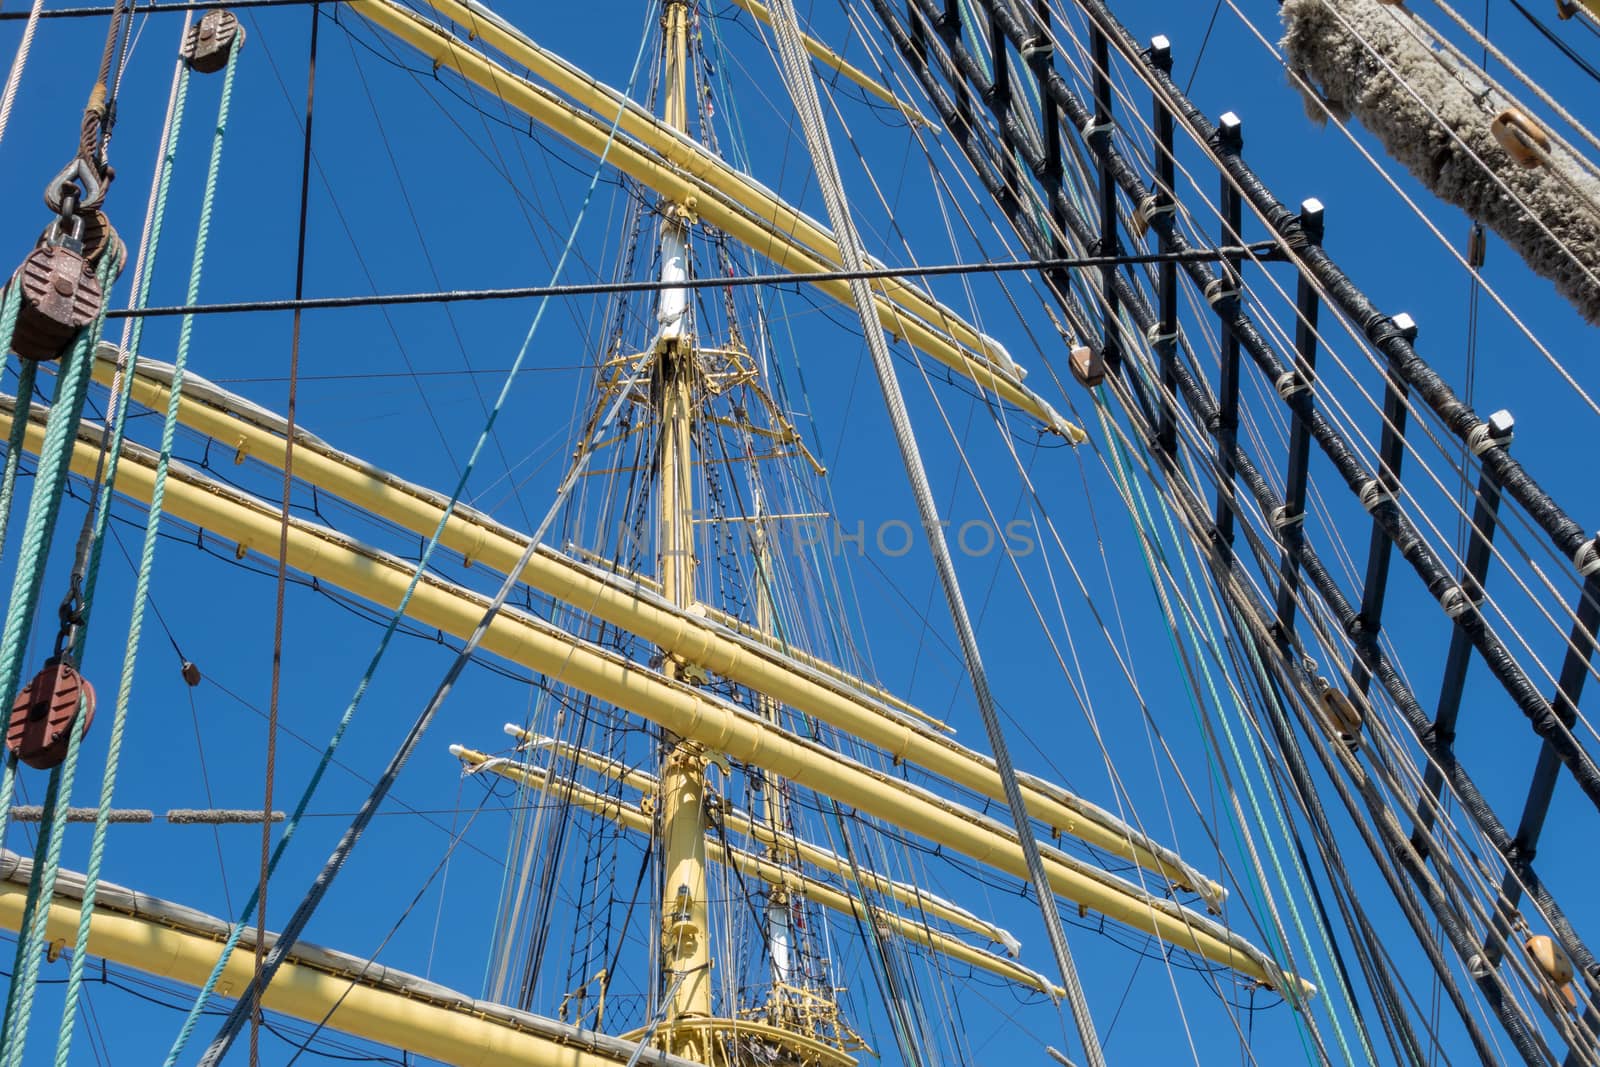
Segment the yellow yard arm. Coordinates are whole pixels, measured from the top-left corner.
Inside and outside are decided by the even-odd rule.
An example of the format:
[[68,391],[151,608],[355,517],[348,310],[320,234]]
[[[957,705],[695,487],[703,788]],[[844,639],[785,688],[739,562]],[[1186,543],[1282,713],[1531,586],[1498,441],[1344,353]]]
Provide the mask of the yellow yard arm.
[[[913,105],[896,97],[890,89],[850,63],[825,43],[807,34],[801,34],[807,51],[822,66],[837,73],[881,101],[895,108],[911,122],[931,130],[937,130],[937,126],[920,113]],[[511,35],[524,46],[537,47],[527,35],[476,0],[463,0],[450,6],[466,10],[472,20],[464,23],[475,37],[481,37],[479,23],[489,23]],[[770,15],[765,6],[756,0],[733,0],[734,4],[752,15],[763,24],[770,25]],[[448,18],[456,19],[455,15],[441,7],[435,8]]]
[[[624,1067],[633,1055],[635,1044],[470,997],[415,976],[300,942],[262,995],[265,1008],[332,1029],[459,1067]],[[229,929],[227,921],[103,882],[97,893],[87,951],[112,963],[196,987],[202,985],[214,967]],[[83,874],[62,870],[47,916],[47,942],[74,941],[79,923]],[[31,862],[8,853],[0,857],[5,872],[0,884],[0,927],[17,932],[20,928]],[[249,984],[253,968],[253,931],[246,930],[217,987],[218,995],[235,996]],[[701,1066],[651,1049],[638,1061],[651,1067],[697,1067]]]
[[[919,887],[891,880],[797,836],[779,837],[770,827],[738,809],[724,805],[720,821],[726,829],[769,847],[776,847],[793,854],[800,861],[849,881],[856,881],[875,892],[936,918],[967,930],[991,942],[1006,946],[1008,956],[1017,957],[1021,943],[1008,931]],[[528,750],[547,749],[649,796],[659,790],[658,780],[650,774],[588,750],[533,734],[507,723],[506,732],[522,741]],[[489,768],[501,773],[498,766]]]
[[[506,608],[495,617],[482,642],[482,649],[649,720],[683,738],[775,774],[1019,879],[1028,876],[1016,835],[992,819],[779,728],[727,702],[645,668],[605,648],[580,639],[543,620]],[[1042,844],[1046,873],[1054,891],[1069,900],[1301,999],[1312,995],[1315,987],[1284,974],[1268,957],[1231,930],[1168,899],[1152,895],[1118,877]],[[406,562],[297,517],[289,517],[286,560],[290,567],[390,609],[397,606],[416,571]],[[174,463],[164,492],[167,513],[269,558],[276,558],[283,516],[277,507]],[[489,598],[429,574],[417,583],[407,615],[426,625],[462,638],[477,628]],[[117,491],[148,503],[153,484],[154,458],[148,449],[129,444],[119,465]],[[82,426],[70,465],[76,474],[93,477],[100,456],[99,428]],[[35,405],[29,416],[22,447],[35,455],[43,442],[45,409]],[[9,433],[15,413],[7,409],[0,418],[0,433]]]
[[[707,836],[706,858],[740,872],[795,893],[833,911],[873,922],[905,940],[1059,999],[1065,992],[1043,976],[1011,960],[974,947],[954,937],[880,908],[868,908],[853,896],[807,875],[746,851],[729,847],[715,836]],[[568,778],[551,778],[549,785],[560,789],[562,798],[632,831],[648,835],[653,832],[653,820],[640,807],[584,787]],[[543,789],[547,783],[542,770],[456,745],[450,751],[471,771],[487,771],[532,788]]]
[[[925,128],[936,131],[938,127],[910,104],[899,99],[887,88],[853,66],[826,44],[804,33],[802,38],[808,53],[823,66],[837,72],[872,95],[900,111],[910,121]],[[765,6],[757,0],[733,0],[736,6],[749,13],[765,25],[771,25],[770,14]]]
[[[662,123],[603,84],[508,29],[449,0],[432,0],[433,8],[468,25],[487,42],[574,98],[576,103],[518,76],[441,28],[391,0],[350,0],[347,7],[566,139],[693,212],[781,268],[796,272],[838,271],[838,247],[826,230],[680,133]],[[1087,438],[1026,385],[992,341],[913,287],[891,279],[875,282],[877,314],[883,327],[943,364],[1034,417],[1048,429],[1078,443]],[[847,281],[817,282],[815,286],[843,304],[850,301]]]
[[[681,611],[626,579],[581,564],[554,551],[541,549],[520,577],[531,586],[572,607],[624,629],[694,665],[747,686],[885,750],[896,759],[915,764],[1002,803],[1006,796],[992,760],[883,706],[858,679],[828,677],[746,633],[730,633],[689,612]],[[1025,774],[1021,783],[1029,812],[1054,834],[1067,834],[1137,864],[1174,885],[1200,893],[1210,907],[1220,909],[1226,890],[1185,863],[1177,854],[1062,788]],[[308,483],[425,537],[438,528],[448,498],[362,462],[302,431],[295,439],[295,474]],[[282,469],[285,439],[252,414],[253,405],[191,375],[179,406],[179,421],[245,456]],[[445,526],[440,542],[469,561],[505,573],[521,559],[528,538],[470,509],[457,507]],[[161,366],[142,359],[131,384],[135,402],[157,411],[167,410],[169,391]],[[96,380],[109,384],[114,372],[117,348],[102,344],[95,370]],[[912,707],[913,717],[927,717]]]

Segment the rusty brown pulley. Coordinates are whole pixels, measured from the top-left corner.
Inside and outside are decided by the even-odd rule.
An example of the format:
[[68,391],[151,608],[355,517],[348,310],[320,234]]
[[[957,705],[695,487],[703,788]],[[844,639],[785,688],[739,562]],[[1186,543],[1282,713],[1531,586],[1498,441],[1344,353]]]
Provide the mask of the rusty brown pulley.
[[[80,239],[82,243],[81,256],[93,267],[98,268],[107,251],[115,249],[121,255],[120,237],[112,226],[107,215],[99,209],[78,208],[77,216],[81,223]],[[57,224],[53,223],[42,232],[36,244],[36,249],[49,246],[56,233]]]
[[35,769],[47,770],[58,766],[66,757],[72,728],[81,700],[85,733],[92,723],[95,709],[95,689],[64,656],[56,656],[46,662],[43,668],[18,695],[14,702],[6,736],[6,747],[22,762]]
[[187,31],[180,53],[190,69],[198,73],[214,73],[224,68],[241,36],[238,19],[231,12],[215,9],[208,12]]
[[72,232],[57,231],[44,246],[36,249],[25,259],[14,280],[21,288],[21,303],[11,347],[21,358],[38,361],[50,361],[58,358],[76,334],[94,320],[104,299],[101,286],[82,250],[82,219],[74,215]]

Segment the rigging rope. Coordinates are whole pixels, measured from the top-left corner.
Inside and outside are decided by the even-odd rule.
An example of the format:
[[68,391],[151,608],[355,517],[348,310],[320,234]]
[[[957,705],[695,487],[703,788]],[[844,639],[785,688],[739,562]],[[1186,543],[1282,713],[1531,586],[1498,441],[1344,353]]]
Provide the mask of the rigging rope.
[[[523,342],[436,527],[358,685],[275,848],[268,869],[269,879],[283,856],[394,635],[475,467],[477,460],[513,387],[549,300],[541,302]],[[202,1065],[218,1064],[236,1035],[249,1004],[264,991],[364,827],[410,752],[405,746],[376,785],[329,862],[279,936],[262,969],[238,1001],[201,1059]],[[193,1003],[164,1065],[175,1067],[246,925],[242,920],[233,924],[217,961]],[[451,676],[407,737],[406,746],[414,746],[454,677],[471,656],[478,640],[526,565],[526,561],[509,574],[505,588],[453,665]],[[623,113],[621,108],[610,125],[608,138],[552,275],[558,279],[572,250],[615,139]],[[539,532],[529,540],[529,553],[535,550],[562,502],[559,497]],[[254,908],[265,883],[254,887],[243,911],[247,916]],[[636,76],[645,51],[643,37],[629,85]],[[580,471],[593,447],[592,442],[572,471]],[[619,391],[615,414],[627,392]]]
[[[620,390],[609,412],[594,429],[557,492],[555,500],[515,566],[511,568],[496,595],[384,771],[268,953],[263,968],[236,1003],[199,1062],[201,1067],[214,1067],[228,1051],[247,1014],[274,977],[403,768],[464,669],[540,547],[543,538],[565,504],[567,496],[578,481],[594,451],[629,394]],[[463,471],[463,483],[471,472],[514,380],[514,375],[509,377]],[[537,313],[517,361],[526,356],[541,316]],[[371,679],[370,671],[360,684],[358,698]],[[441,532],[449,516],[448,510],[440,523]],[[572,236],[582,220],[581,211]]]
[[26,65],[43,7],[43,0],[34,0],[27,16],[27,22],[5,85],[3,96],[0,100],[0,141],[4,138],[20,83],[21,78]]
[[[850,282],[850,289],[938,573],[960,643],[1017,834],[1084,1051],[1090,1067],[1105,1067],[1105,1060],[1047,876],[1001,728],[975,636],[964,602],[932,493],[867,283],[859,279]],[[772,21],[792,98],[800,114],[818,181],[846,270],[861,269],[865,257],[851,216],[803,43],[797,15],[790,0],[777,0],[771,5]]]
[[[1235,733],[1223,712],[1225,707],[1214,683],[1205,657],[1197,658],[1222,724],[1224,734],[1264,839],[1270,859],[1281,884],[1290,916],[1304,945],[1317,986],[1328,988],[1290,885],[1239,748]],[[1112,452],[1124,477],[1135,490],[1144,518],[1134,517],[1153,582],[1158,572],[1148,557],[1153,553],[1167,563],[1159,536],[1153,537],[1153,546],[1145,541],[1155,525],[1142,487],[1123,466],[1120,442],[1111,434]],[[1212,613],[1193,612],[1202,625],[1203,639],[1195,633],[1189,612],[1181,613],[1192,644],[1205,647],[1214,663],[1226,667],[1220,649],[1225,643],[1212,629]],[[1231,684],[1228,689],[1248,747],[1263,784],[1272,781],[1256,734],[1245,721],[1246,703]],[[1354,1022],[1367,1060],[1373,1061],[1373,1050],[1342,969],[1335,968],[1335,977],[1347,1011]],[[1266,795],[1282,839],[1289,842],[1294,837],[1274,789],[1266,788]],[[1185,551],[1177,554],[1188,588],[1191,606],[1205,603]],[[1338,956],[1325,920],[1313,915],[1313,923],[1330,960]],[[1298,877],[1301,890],[1309,897],[1312,889],[1306,869],[1291,855],[1288,863]],[[1329,1009],[1336,1037],[1348,1061],[1352,1056],[1338,1014]],[[1170,538],[1177,539],[1171,508],[1164,495],[1156,494]]]
[[[250,1005],[249,1063],[259,1064],[259,1032],[261,1027],[260,978],[264,962],[272,828],[270,820],[274,797],[288,566],[288,551],[294,466],[302,313],[297,308],[292,321],[285,418],[281,509],[276,570],[272,648],[263,778],[262,823],[260,847],[254,964],[257,993]],[[311,16],[295,268],[295,299],[302,298],[304,291],[317,60],[321,5],[312,3]]]
[[[50,541],[59,511],[104,320],[104,301],[94,321],[80,332],[63,364],[56,402],[51,409],[39,460],[0,655],[0,692],[16,692],[24,649],[43,579]],[[70,797],[84,729],[83,702],[86,696],[80,693],[78,713],[74,714],[65,761],[50,773],[41,842],[47,850],[44,864],[35,862],[24,911],[3,1027],[0,1031],[0,1063],[20,1066],[37,978]],[[121,242],[110,243],[97,272],[103,292],[109,290],[121,268]],[[5,785],[15,787],[14,762],[10,760]],[[28,411],[16,411],[13,418],[27,421]],[[9,810],[11,792],[8,788],[5,804]]]
[[[181,322],[169,391],[169,399],[157,457],[117,699],[109,740],[101,793],[83,885],[77,934],[70,964],[55,1067],[67,1067],[90,928],[129,707],[163,511],[163,501],[177,427],[182,385],[192,340],[194,320],[188,316]],[[237,63],[244,39],[241,32],[232,44],[223,81],[202,199],[187,292],[190,301],[198,297],[213,213]],[[122,391],[95,541],[93,569],[98,570],[98,560],[111,507],[111,497],[131,387]],[[180,60],[179,88],[165,140],[168,148],[160,164],[158,201],[163,212],[182,118],[182,98],[187,90],[188,67]],[[137,300],[145,300],[156,251],[160,217],[153,218]],[[137,359],[137,349],[124,355],[131,368]]]

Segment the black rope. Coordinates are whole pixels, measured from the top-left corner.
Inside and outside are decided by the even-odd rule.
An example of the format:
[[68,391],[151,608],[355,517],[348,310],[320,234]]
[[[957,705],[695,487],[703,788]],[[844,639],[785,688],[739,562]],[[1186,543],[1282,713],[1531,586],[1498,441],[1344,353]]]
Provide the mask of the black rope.
[[553,297],[571,297],[659,291],[666,289],[733,288],[865,279],[869,280],[1074,269],[1168,262],[1211,262],[1229,255],[1248,255],[1268,260],[1282,258],[1281,249],[1269,242],[1249,246],[1183,250],[1178,252],[1109,256],[1092,256],[863,269],[701,278],[667,281],[653,280],[457,290],[357,296],[295,298],[188,305],[173,305],[109,311],[107,318],[160,317],[232,313],[298,311]]
[[[122,9],[129,18],[135,15],[157,14],[165,12],[186,12],[219,8],[219,1],[203,2],[148,3],[143,5],[125,5]],[[39,19],[66,19],[104,16],[113,14],[118,10],[115,5],[63,8],[40,10]],[[230,0],[225,5],[229,9],[288,6],[308,6],[319,0]],[[0,22],[27,19],[31,13],[26,8],[0,13]],[[327,3],[340,3],[344,0],[320,0]]]

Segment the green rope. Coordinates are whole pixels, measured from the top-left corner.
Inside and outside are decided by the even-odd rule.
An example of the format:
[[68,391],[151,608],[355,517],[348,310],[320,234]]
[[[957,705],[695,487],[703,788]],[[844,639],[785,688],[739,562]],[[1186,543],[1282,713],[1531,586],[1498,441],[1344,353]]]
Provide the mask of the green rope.
[[[110,506],[110,495],[120,454],[129,393],[124,389],[119,397],[97,511],[84,593],[84,614],[92,602]],[[16,467],[23,449],[37,363],[23,360],[4,476],[0,484],[0,546],[4,540],[4,520],[8,514]],[[142,270],[137,304],[142,307],[149,295],[150,275],[169,183],[163,181],[159,189]],[[14,796],[16,757],[8,755],[4,776],[0,781],[0,833],[6,826]],[[44,867],[36,863],[20,929],[32,929],[34,906],[41,887]],[[53,774],[41,820],[47,826],[57,826],[59,821],[54,815],[58,784]],[[185,77],[174,99],[172,126],[181,121]],[[73,958],[74,978],[82,972],[82,940]],[[80,627],[73,650],[81,659],[86,627]],[[144,321],[136,318],[131,325],[134,352]],[[172,155],[167,149],[171,139],[164,136],[165,174],[170,175]],[[0,317],[0,336],[7,337],[14,318]],[[76,725],[70,744],[74,752],[81,732]],[[99,339],[90,349],[90,376]],[[12,1045],[8,1042],[5,1049],[8,1059]],[[13,996],[8,996],[8,1016]],[[70,1034],[62,1042],[63,1048],[70,1039]]]
[[[17,579],[0,650],[0,694],[16,691],[23,649],[43,578],[45,562],[76,439],[104,321],[108,298],[94,322],[80,333],[63,366],[57,400],[50,413],[19,558]],[[37,858],[18,944],[3,1030],[0,1034],[5,1066],[20,1065],[37,977],[69,804],[57,798],[70,798],[84,723],[82,698],[70,732],[67,760],[52,772],[50,782],[50,819],[41,828],[41,842],[48,849],[42,872]],[[98,272],[102,290],[107,296],[121,266],[120,255],[114,250],[104,257]]]
[[[1261,812],[1255,791],[1243,764],[1226,714],[1219,716],[1232,749],[1276,873],[1283,888],[1291,918],[1307,953],[1307,957],[1318,987],[1327,988],[1315,950],[1295,901],[1295,895]],[[1240,729],[1262,782],[1269,783],[1270,778],[1256,733],[1249,728],[1244,707],[1236,696],[1230,700],[1239,721]],[[1282,839],[1287,842],[1291,836],[1288,822],[1275,790],[1269,787],[1264,790]],[[1220,663],[1219,639],[1212,629],[1209,614],[1199,614],[1211,656]],[[1288,867],[1293,870],[1302,893],[1309,897],[1310,887],[1307,874],[1297,855],[1291,853]],[[1327,1010],[1338,1041],[1348,1061],[1352,1061],[1350,1048],[1338,1015],[1329,1005]],[[1314,915],[1312,925],[1329,960],[1333,954],[1329,933],[1321,918]],[[1353,1020],[1356,1016],[1356,1008],[1342,974],[1335,968],[1335,977],[1347,1010]],[[1179,556],[1191,594],[1199,602],[1199,590],[1185,555]],[[1225,709],[1211,682],[1210,671],[1202,657],[1200,662],[1219,712]],[[1376,1062],[1363,1029],[1356,1029],[1368,1062]],[[1167,510],[1168,531],[1176,538]],[[1185,618],[1185,624],[1193,637],[1192,625]]]
[[[0,553],[3,551],[15,494],[15,487],[25,439],[38,365],[35,360],[19,359],[18,382],[3,472],[0,476]],[[0,353],[9,351],[21,304],[21,286],[14,283],[6,286],[3,303],[0,307]],[[4,773],[0,778],[0,845],[4,839],[14,795],[17,758],[8,751],[5,757]]]
[[[53,535],[90,378],[95,349],[100,333],[101,321],[82,332],[65,362],[58,380],[57,401],[50,410],[22,538],[17,569],[0,640],[0,694],[18,690],[23,655],[42,586],[49,543]],[[102,281],[114,278],[116,265],[108,255],[101,268]],[[26,419],[27,411],[20,411],[16,417]]]
[[[176,1066],[244,931],[250,927],[248,919],[267,881],[273,876],[313,798],[396,633],[449,520],[466,489],[480,455],[493,430],[530,349],[549,301],[541,302],[439,520],[359,682],[271,854],[265,878],[258,880],[243,908],[243,917],[232,924],[214,966],[195,998],[164,1063],[166,1067]],[[616,137],[624,110],[619,106],[589,185],[551,276],[559,278],[571,253]],[[212,1062],[221,1057],[238,1029],[240,1000],[201,1061]],[[284,956],[279,950],[294,943],[299,934],[292,929],[301,913],[297,910],[259,977],[264,990]],[[632,92],[650,36],[643,34],[627,87]],[[322,875],[331,881],[332,873],[325,867]],[[358,825],[350,829],[358,836]],[[387,788],[380,780],[379,790]]]
[[[1245,711],[1236,697],[1225,703],[1218,691],[1205,655],[1196,657],[1240,777],[1287,906],[1317,984],[1326,989],[1317,954],[1295,901],[1295,894],[1281,860],[1226,711],[1227,703],[1232,703],[1256,769],[1264,783],[1271,780],[1256,737],[1245,722]],[[1221,663],[1217,634],[1212,630],[1209,614],[1197,612],[1201,625],[1203,640],[1186,614],[1181,621],[1191,643]],[[1146,529],[1154,529],[1154,519],[1141,485],[1132,479],[1123,466],[1121,450],[1111,434],[1119,471],[1136,496]],[[1264,790],[1280,834],[1288,841],[1289,833],[1286,818],[1275,792],[1269,788]],[[1185,553],[1179,552],[1179,559],[1193,603],[1202,603],[1200,591]],[[1351,1051],[1338,1014],[1330,1009],[1328,1015],[1347,1062],[1353,1062]],[[1332,954],[1328,931],[1319,918],[1312,922],[1326,953]],[[1303,891],[1309,893],[1306,871],[1292,856],[1290,864]],[[1354,1016],[1355,1008],[1341,973],[1335,975],[1347,1010]],[[1164,497],[1158,497],[1171,538],[1177,535]],[[1367,1046],[1365,1033],[1358,1028],[1357,1034],[1369,1062],[1373,1061],[1372,1049]]]
[[[0,478],[0,550],[3,550],[14,496],[15,485],[27,427],[27,413],[32,400],[38,364],[35,360],[19,359],[18,381],[13,413],[13,422],[9,436],[3,474]],[[20,285],[12,284],[6,288],[3,307],[0,307],[0,353],[9,351],[21,303]]]
[[[105,847],[106,831],[113,799],[162,515],[165,488],[175,439],[182,385],[191,342],[194,317],[186,314],[181,322],[159,455],[157,459],[114,717],[110,733],[101,792],[85,875],[76,940],[71,959],[55,1059],[56,1067],[68,1067],[91,923]],[[213,210],[238,54],[242,49],[236,46],[230,55],[223,84],[202,201],[186,300],[191,305],[197,302]],[[85,600],[90,602],[111,505],[111,494],[120,457],[132,379],[137,363],[139,327],[135,325],[126,360],[92,551]],[[139,288],[134,303],[142,308],[146,302],[181,126],[189,72],[183,65],[179,78]]]

